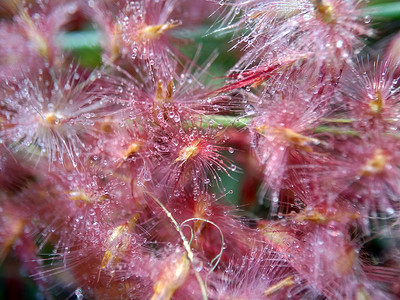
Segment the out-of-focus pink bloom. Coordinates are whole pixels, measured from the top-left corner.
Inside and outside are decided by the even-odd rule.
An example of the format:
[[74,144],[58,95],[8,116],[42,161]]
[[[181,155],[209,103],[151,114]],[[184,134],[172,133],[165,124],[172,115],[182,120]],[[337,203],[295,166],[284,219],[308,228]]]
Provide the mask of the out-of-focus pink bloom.
[[0,25],[0,78],[9,79],[16,77],[22,78],[30,70],[34,71],[46,65],[60,65],[63,61],[63,57],[57,37],[62,31],[62,27],[67,24],[78,10],[78,4],[73,2],[45,7],[37,7],[29,9],[18,5],[15,9],[15,21],[12,25],[4,21]]

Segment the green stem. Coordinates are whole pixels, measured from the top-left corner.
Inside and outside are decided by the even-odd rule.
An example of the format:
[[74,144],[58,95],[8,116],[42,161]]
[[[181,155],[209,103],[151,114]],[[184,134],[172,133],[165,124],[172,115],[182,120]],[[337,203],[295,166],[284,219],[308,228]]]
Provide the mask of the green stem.
[[322,126],[318,126],[320,127],[315,128],[314,133],[324,133],[328,132],[329,133],[342,135],[355,136],[359,136],[359,133],[356,131],[349,129],[344,129],[336,127]]
[[375,18],[385,18],[396,19],[400,19],[400,2],[392,2],[388,3],[383,3],[379,4],[371,5],[365,8],[363,14],[370,17]]
[[329,119],[331,118],[321,118],[320,121],[330,123],[345,123],[345,124],[354,122],[356,120],[352,119],[338,118]]
[[202,118],[201,127],[205,128],[212,127],[210,128],[228,127],[233,127],[239,129],[243,128],[249,125],[251,118],[249,117],[225,116],[227,115],[204,115]]
[[[199,122],[198,126],[205,128],[221,128],[219,127],[225,128],[230,127],[238,129],[241,129],[249,125],[251,121],[251,117],[239,118],[235,116],[209,115],[204,115],[201,124]],[[358,132],[350,129],[328,126],[322,125],[324,126],[317,126],[313,133],[321,133],[328,132],[334,134],[346,135],[353,136],[359,136]],[[325,122],[334,123],[349,124],[355,121],[352,119],[339,118],[335,119],[322,118],[321,121]]]
[[64,49],[69,50],[74,50],[84,48],[93,48],[100,49],[100,40],[102,36],[100,32],[96,30],[82,30],[84,31],[68,32],[63,34],[59,36],[58,41]]

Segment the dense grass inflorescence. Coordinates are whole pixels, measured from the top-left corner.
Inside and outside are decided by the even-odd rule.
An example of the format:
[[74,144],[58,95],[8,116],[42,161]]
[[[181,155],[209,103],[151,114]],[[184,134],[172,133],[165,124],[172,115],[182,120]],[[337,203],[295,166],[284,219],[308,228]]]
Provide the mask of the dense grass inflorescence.
[[239,0],[219,1],[159,0],[4,0],[0,5],[0,222],[0,298],[9,299],[331,299],[398,299],[400,295],[400,82],[399,37],[384,31],[378,23],[396,24],[379,17],[379,1],[369,3],[359,0]]

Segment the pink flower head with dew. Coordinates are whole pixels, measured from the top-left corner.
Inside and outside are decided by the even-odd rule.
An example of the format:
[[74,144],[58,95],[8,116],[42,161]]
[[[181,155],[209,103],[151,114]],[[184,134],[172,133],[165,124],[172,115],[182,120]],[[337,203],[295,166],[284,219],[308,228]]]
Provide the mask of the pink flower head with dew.
[[93,141],[97,136],[95,122],[107,114],[112,113],[117,109],[113,102],[105,98],[106,93],[115,93],[113,85],[101,82],[101,72],[94,71],[87,79],[85,74],[80,74],[77,68],[71,65],[67,71],[55,71],[51,69],[39,69],[37,73],[32,72],[22,81],[15,79],[2,82],[3,105],[1,113],[1,131],[0,136],[6,144],[10,146],[14,151],[23,151],[32,158],[38,161],[42,157],[47,157],[49,165],[61,163],[66,167],[71,163],[76,168],[80,160],[79,156],[82,152],[90,150],[93,146]]
[[358,1],[328,0],[295,1],[291,0],[269,1],[253,0],[249,1],[236,1],[231,8],[233,16],[237,12],[242,12],[244,17],[230,24],[230,17],[224,22],[226,29],[235,28],[247,28],[247,34],[238,39],[237,45],[245,44],[246,54],[235,66],[240,67],[245,69],[250,65],[270,60],[270,53],[278,53],[294,51],[313,54],[307,57],[308,63],[319,69],[323,67],[327,68],[335,74],[350,60],[355,50],[361,48],[360,38],[371,34],[371,30],[367,29],[362,19]]
[[320,146],[323,142],[313,136],[313,129],[317,126],[320,121],[319,119],[326,113],[326,106],[327,96],[323,95],[322,96],[296,90],[290,90],[279,94],[275,94],[272,99],[264,97],[262,101],[270,100],[270,102],[266,102],[257,109],[258,113],[253,119],[250,125],[254,139],[255,152],[263,166],[265,175],[264,182],[266,188],[278,192],[282,185],[283,180],[292,160],[297,164],[306,163],[316,155],[316,146]]
[[357,68],[351,68],[344,73],[341,89],[343,95],[342,100],[346,106],[348,111],[347,113],[354,127],[362,132],[371,130],[388,133],[396,131],[400,124],[398,118],[400,111],[399,101],[400,97],[400,88],[398,78],[395,74],[396,68],[393,67],[394,63],[390,58],[386,60],[373,62],[373,65],[365,65],[363,61],[360,62]]
[[[181,25],[180,21],[171,19],[171,15],[177,4],[177,0],[164,0],[160,1],[144,0],[138,1],[131,1],[121,8],[118,14],[116,21],[111,21],[111,25],[105,26],[105,32],[111,44],[105,47],[109,49],[105,60],[107,62],[113,62],[121,58],[123,59],[128,58],[133,59],[136,65],[138,61],[144,62],[149,73],[155,78],[161,78],[167,80],[175,76],[175,69],[178,63],[177,50],[173,47],[172,42],[175,38],[172,37],[170,31]],[[98,16],[109,16],[104,7],[103,9],[97,9]]]

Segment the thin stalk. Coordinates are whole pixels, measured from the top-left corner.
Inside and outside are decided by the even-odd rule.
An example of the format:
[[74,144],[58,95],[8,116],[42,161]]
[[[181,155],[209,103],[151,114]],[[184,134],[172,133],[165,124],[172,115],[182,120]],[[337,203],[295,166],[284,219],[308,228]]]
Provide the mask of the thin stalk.
[[250,117],[239,117],[235,116],[217,115],[204,115],[202,118],[201,126],[207,128],[211,127],[212,128],[217,128],[224,127],[222,128],[231,127],[239,129],[246,127],[250,123],[251,119]]
[[334,123],[344,123],[346,124],[351,123],[357,120],[352,119],[338,118],[322,118],[319,120],[323,122]]
[[[165,206],[155,197],[151,194],[147,193],[162,209],[169,219],[170,219],[181,238],[184,247],[186,252],[187,252],[188,258],[192,265],[193,265],[194,259],[194,255],[190,247],[190,243],[189,242],[184,235],[179,224]],[[195,275],[199,283],[202,295],[203,300],[208,300],[206,287],[199,273],[194,269]]]
[[329,133],[342,135],[355,136],[359,136],[359,133],[356,131],[349,129],[344,129],[336,127],[322,126],[320,126],[315,128],[314,133]]

